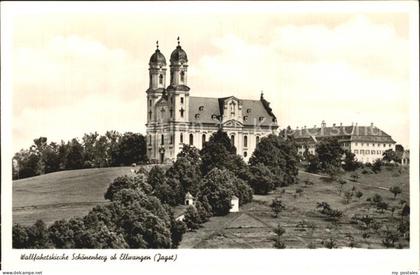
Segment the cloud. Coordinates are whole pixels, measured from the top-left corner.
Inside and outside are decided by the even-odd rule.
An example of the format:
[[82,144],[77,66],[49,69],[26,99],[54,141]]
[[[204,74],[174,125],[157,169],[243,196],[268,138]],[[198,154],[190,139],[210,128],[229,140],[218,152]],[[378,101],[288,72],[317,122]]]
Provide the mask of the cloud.
[[409,117],[408,109],[409,97],[408,77],[409,73],[409,41],[398,35],[390,24],[374,23],[364,16],[356,16],[333,27],[319,24],[293,25],[287,24],[276,28],[274,35],[269,43],[261,44],[251,40],[247,40],[236,33],[212,39],[211,44],[219,50],[215,54],[202,56],[197,65],[200,75],[195,79],[190,79],[200,91],[207,89],[210,93],[220,96],[235,94],[241,97],[259,98],[259,90],[264,90],[265,96],[271,102],[282,126],[293,125],[300,126],[318,124],[325,119],[329,124],[342,122],[348,124],[352,122],[368,125],[373,122],[395,136],[398,141],[408,144],[408,128],[401,129],[401,122],[407,125]]
[[76,35],[66,36],[57,36],[51,39],[44,48],[17,48],[15,53],[14,72],[14,82],[13,102],[14,112],[17,116],[24,108],[46,108],[71,105],[76,103],[82,98],[96,94],[101,97],[116,95],[128,99],[134,96],[134,92],[139,84],[139,78],[135,76],[139,70],[145,70],[147,64],[140,65],[134,60],[122,49],[109,48],[100,42],[80,37]]
[[[107,16],[94,21],[90,16],[81,21],[69,18],[50,27],[51,21],[38,20],[31,32],[21,29],[17,36],[13,53],[13,134],[15,150],[28,146],[34,137],[45,135],[51,140],[69,139],[87,132],[115,129],[122,131],[145,131],[145,92],[148,86],[148,59],[154,50],[154,41],[159,38],[162,51],[168,59],[175,45],[175,35],[173,30],[180,30],[183,46],[189,57],[189,84],[192,96],[211,96],[218,97],[233,95],[243,98],[259,99],[261,89],[272,105],[282,127],[319,124],[324,119],[330,124],[342,122],[346,124],[357,122],[361,125],[373,122],[394,136],[397,141],[408,144],[408,101],[409,43],[402,30],[385,17],[380,20],[367,16],[352,16],[347,14],[327,24],[328,16],[321,17],[313,22],[302,15],[296,23],[291,15],[285,20],[277,20],[277,17],[253,16],[254,25],[249,23],[250,17],[184,17],[168,26],[168,21],[148,27],[132,27],[142,26],[150,21],[150,17],[127,17],[127,21],[118,19],[111,25]],[[200,31],[189,27],[200,18]]]

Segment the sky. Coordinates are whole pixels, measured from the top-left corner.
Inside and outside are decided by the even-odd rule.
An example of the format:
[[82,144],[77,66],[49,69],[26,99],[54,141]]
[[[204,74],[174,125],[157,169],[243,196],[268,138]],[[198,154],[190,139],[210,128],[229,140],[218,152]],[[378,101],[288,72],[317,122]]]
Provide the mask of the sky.
[[336,123],[366,125],[373,123],[407,148],[409,144],[410,90],[410,45],[409,16],[403,12],[379,11],[330,11],[323,9],[290,10],[281,3],[239,3],[232,7],[223,7],[224,3],[216,3],[210,8],[191,3],[132,3],[106,8],[96,5],[86,8],[78,3],[68,8],[48,9],[39,4],[36,10],[23,10],[12,17],[10,24],[12,87],[12,142],[14,151],[29,147],[35,137],[44,136],[50,141],[68,140],[90,132],[104,133],[108,130],[127,131],[145,133],[146,113],[146,90],[148,86],[148,62],[155,49],[155,42],[159,40],[160,49],[169,63],[170,54],[176,48],[178,35],[189,60],[188,82],[191,96],[223,97],[232,95],[245,99],[259,99],[261,91],[270,103],[281,127],[319,126],[324,119],[328,126]]

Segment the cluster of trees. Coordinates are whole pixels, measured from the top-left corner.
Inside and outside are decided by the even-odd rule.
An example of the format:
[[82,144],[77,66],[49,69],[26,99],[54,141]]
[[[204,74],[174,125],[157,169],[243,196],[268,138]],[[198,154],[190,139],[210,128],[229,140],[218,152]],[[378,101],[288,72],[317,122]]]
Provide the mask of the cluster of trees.
[[404,149],[401,145],[397,145],[395,151],[391,149],[385,151],[382,159],[377,159],[373,164],[367,163],[365,164],[357,160],[352,152],[343,149],[336,138],[327,138],[318,143],[315,150],[315,154],[310,154],[307,150],[303,155],[307,163],[306,168],[307,172],[316,173],[320,172],[325,173],[333,177],[343,171],[347,171],[349,172],[354,171],[360,168],[369,168],[372,172],[377,173],[381,171],[383,165],[388,165],[391,163],[399,163],[401,160],[402,153]]
[[48,227],[40,220],[31,226],[13,225],[13,248],[19,248],[176,248],[182,239],[182,235],[186,230],[185,223],[176,220],[170,206],[161,203],[159,199],[154,196],[152,190],[143,174],[130,177],[126,176],[115,179],[106,192],[105,197],[109,199],[111,203],[94,207],[85,217],[57,221]]
[[[211,136],[200,151],[194,147],[185,144],[173,165],[165,170],[160,166],[154,166],[150,171],[140,168],[135,177],[124,176],[115,179],[103,196],[111,203],[95,207],[86,217],[58,221],[48,227],[40,221],[29,227],[18,225],[13,226],[13,247],[18,248],[44,248],[48,247],[67,248],[171,248],[177,247],[185,231],[196,229],[214,215],[220,216],[229,213],[232,198],[236,195],[241,206],[252,200],[253,193],[266,194],[276,187],[289,185],[297,182],[297,167],[298,159],[296,146],[293,141],[274,135],[262,138],[250,160],[249,165],[239,156],[226,133],[220,130]],[[58,147],[57,152],[63,151],[64,158],[58,157],[58,169],[68,169],[109,166],[144,161],[138,157],[143,155],[144,137],[126,132],[122,137],[115,132],[108,132],[104,137],[93,134],[84,136],[82,145],[76,140]],[[33,167],[37,173],[45,173],[48,161],[47,156],[54,144],[48,146],[46,138],[36,139],[29,157],[33,155],[38,156]],[[192,194],[196,202],[185,210],[184,221],[176,221],[170,207],[184,203],[186,193]],[[65,165],[61,167],[63,158]],[[70,163],[75,166],[66,166]]]
[[107,131],[104,136],[97,133],[84,134],[81,142],[74,137],[71,141],[58,143],[52,142],[48,143],[46,137],[41,137],[34,140],[34,144],[28,149],[23,149],[15,154],[13,158],[13,179],[19,179],[64,170],[101,167],[107,167],[125,165],[129,165],[133,163],[143,163],[147,161],[145,137],[140,134],[128,132],[123,134],[113,131]]

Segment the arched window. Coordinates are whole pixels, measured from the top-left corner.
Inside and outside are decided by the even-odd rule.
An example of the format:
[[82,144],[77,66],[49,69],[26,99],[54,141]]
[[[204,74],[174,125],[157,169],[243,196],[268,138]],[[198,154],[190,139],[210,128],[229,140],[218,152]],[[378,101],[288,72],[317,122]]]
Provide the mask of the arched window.
[[183,135],[184,134],[180,133],[180,143],[183,143]]
[[161,145],[164,145],[164,136],[162,133],[161,138]]
[[173,135],[171,133],[170,138],[170,144],[173,144]]
[[247,152],[244,152],[244,157],[247,157]]
[[161,73],[159,76],[159,84],[163,84],[163,76]]
[[247,136],[244,136],[244,147],[247,147],[248,143],[248,139]]
[[190,134],[189,137],[189,145],[191,145],[192,147],[193,143],[193,134]]
[[235,136],[233,135],[231,135],[231,143],[234,147],[235,143]]
[[202,146],[203,148],[206,141],[206,136],[204,133],[202,136]]
[[256,136],[256,144],[258,144],[260,140],[260,137],[258,136]]
[[149,106],[152,106],[152,100],[149,100]]
[[185,117],[184,116],[184,109],[182,108],[181,107],[180,112],[181,118]]
[[184,71],[181,71],[180,74],[180,78],[181,82],[184,82],[185,76],[185,75]]
[[149,135],[149,145],[152,145],[152,137],[153,136]]

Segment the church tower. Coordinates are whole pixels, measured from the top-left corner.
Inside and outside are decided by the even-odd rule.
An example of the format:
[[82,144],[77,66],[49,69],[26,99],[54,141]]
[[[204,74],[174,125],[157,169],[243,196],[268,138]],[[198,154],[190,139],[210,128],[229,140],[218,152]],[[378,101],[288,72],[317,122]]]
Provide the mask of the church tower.
[[147,124],[156,122],[155,105],[159,98],[164,94],[166,85],[166,60],[164,56],[160,51],[158,42],[157,40],[155,53],[151,57],[149,63],[149,87],[147,91]]
[[182,48],[180,44],[180,40],[178,36],[178,44],[176,48],[172,53],[170,59],[170,84],[167,88],[168,99],[170,106],[170,115],[171,121],[178,122],[188,122],[188,118],[189,94],[190,89],[187,85],[187,80],[188,60],[186,52]]

